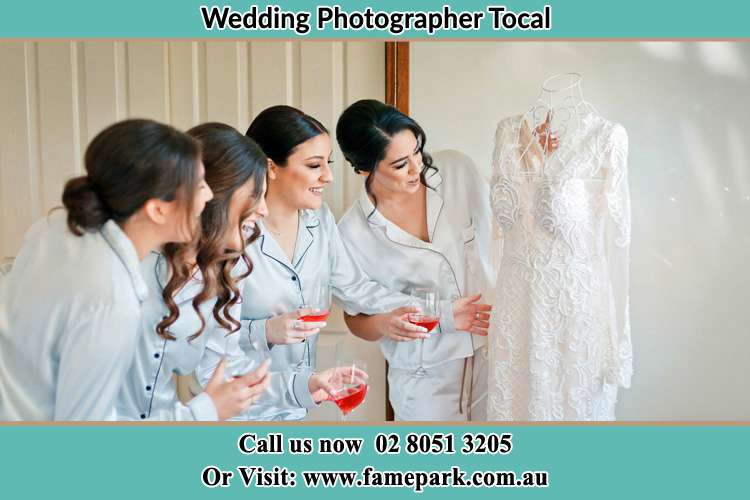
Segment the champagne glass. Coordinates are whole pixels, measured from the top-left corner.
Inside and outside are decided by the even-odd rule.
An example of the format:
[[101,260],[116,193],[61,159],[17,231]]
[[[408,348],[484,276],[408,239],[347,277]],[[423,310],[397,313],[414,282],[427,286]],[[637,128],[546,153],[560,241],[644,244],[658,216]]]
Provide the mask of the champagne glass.
[[325,322],[329,316],[331,299],[331,294],[330,285],[326,284],[316,285],[305,291],[307,296],[305,302],[304,307],[308,308],[312,308],[317,311],[299,318],[306,322]]
[[[408,321],[412,324],[426,328],[428,332],[432,332],[439,323],[440,318],[439,311],[439,293],[436,288],[428,287],[420,287],[412,290],[411,295],[414,303],[421,311],[417,313],[409,313],[407,316]],[[420,339],[419,354],[419,365],[413,374],[416,377],[421,378],[428,375],[423,363],[424,339]]]
[[[326,322],[330,314],[331,294],[331,289],[329,283],[323,283],[304,288],[304,298],[303,308],[313,308],[315,311],[299,318],[300,321],[307,322]],[[309,346],[307,339],[303,339],[304,347],[302,357],[297,365],[297,370],[299,371],[306,367],[310,368],[310,361]]]
[[347,359],[345,362],[337,357],[336,366],[334,369],[334,374],[330,381],[333,390],[332,401],[337,405],[341,412],[341,420],[346,421],[348,415],[357,407],[364,402],[368,388],[368,383],[366,378],[367,368],[366,363],[356,359]]

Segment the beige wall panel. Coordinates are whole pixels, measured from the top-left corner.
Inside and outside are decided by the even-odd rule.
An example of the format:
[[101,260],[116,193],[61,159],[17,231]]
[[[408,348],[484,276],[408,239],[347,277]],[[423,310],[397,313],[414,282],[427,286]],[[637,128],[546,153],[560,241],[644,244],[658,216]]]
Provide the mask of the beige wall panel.
[[80,66],[82,74],[82,85],[81,89],[84,96],[84,117],[85,129],[82,135],[85,145],[100,131],[114,122],[118,119],[118,93],[117,81],[119,76],[118,67],[120,57],[115,42],[84,42],[83,47],[83,58]]
[[248,126],[253,117],[266,108],[277,104],[295,105],[299,104],[300,64],[300,42],[254,41],[250,43],[250,65],[249,69],[250,89],[250,116],[247,121]]
[[38,55],[38,81],[39,97],[38,102],[39,124],[40,174],[43,213],[61,204],[61,192],[66,181],[82,172],[79,105],[78,100],[78,66],[79,53],[77,44],[68,42],[39,42],[37,47]]
[[3,111],[0,125],[0,257],[5,258],[14,256],[17,252],[25,232],[41,212],[38,179],[38,153],[36,109],[36,48],[34,43],[9,42],[0,44],[0,66],[6,69],[0,73],[0,107]]
[[116,108],[117,120],[121,120],[127,118],[129,109],[128,102],[128,67],[127,42],[120,42],[114,43],[115,57],[115,61],[116,79],[115,83],[116,89]]
[[334,183],[324,192],[324,198],[334,212],[335,216],[341,215],[343,206],[343,181],[342,157],[338,149],[335,145],[335,126],[336,120],[343,109],[344,98],[343,94],[344,88],[343,84],[344,46],[343,42],[303,42],[301,46],[300,83],[300,106],[302,110],[320,120],[322,124],[330,130],[334,143],[333,165],[334,177]]
[[217,121],[241,128],[246,127],[249,110],[248,101],[247,64],[248,52],[246,42],[207,42],[206,47],[206,93],[207,121]]
[[[349,105],[361,99],[372,99],[385,100],[385,88],[384,84],[385,66],[385,56],[382,42],[347,42],[345,48],[344,99],[344,109]],[[346,173],[340,176],[343,187],[343,204],[344,210],[351,205],[362,188],[365,178],[355,175],[350,165],[341,157],[342,168]]]
[[169,84],[168,47],[166,42],[128,42],[126,47],[127,59],[128,105],[128,117],[149,118],[161,121],[168,121],[170,117]]
[[347,105],[357,100],[366,98],[384,100],[385,96],[384,76],[385,72],[385,56],[382,42],[347,42],[345,48],[346,63],[345,84],[345,96]]
[[168,46],[169,54],[169,80],[170,110],[171,114],[170,119],[171,124],[185,131],[200,121],[201,100],[200,95],[200,54],[202,47],[198,42],[170,42]]

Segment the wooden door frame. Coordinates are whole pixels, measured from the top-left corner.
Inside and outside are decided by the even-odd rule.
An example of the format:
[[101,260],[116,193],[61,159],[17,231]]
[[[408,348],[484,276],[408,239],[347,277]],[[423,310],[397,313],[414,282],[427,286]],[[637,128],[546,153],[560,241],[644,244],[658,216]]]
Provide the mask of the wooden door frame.
[[[401,112],[408,115],[409,111],[409,42],[385,42],[385,62],[386,68],[385,75],[386,103],[397,108]],[[388,397],[389,391],[388,379],[386,375],[386,396],[385,401],[386,421],[394,421],[394,412]],[[386,360],[386,374],[388,370],[388,364]]]
[[405,114],[409,114],[409,42],[385,42],[385,51],[386,69],[385,73],[386,81],[386,103],[395,107]]

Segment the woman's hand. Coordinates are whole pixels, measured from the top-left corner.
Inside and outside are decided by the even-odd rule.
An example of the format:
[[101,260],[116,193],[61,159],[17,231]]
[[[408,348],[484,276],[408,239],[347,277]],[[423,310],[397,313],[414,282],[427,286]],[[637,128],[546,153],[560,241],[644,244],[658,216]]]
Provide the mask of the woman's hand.
[[303,308],[295,311],[274,317],[266,320],[266,338],[269,343],[274,344],[293,344],[302,342],[309,336],[319,333],[320,329],[326,326],[327,322],[306,322],[298,318],[318,312],[315,308]]
[[387,313],[378,314],[373,316],[378,322],[378,330],[382,332],[382,336],[398,342],[405,342],[429,338],[429,333],[426,328],[412,324],[408,320],[408,315],[412,313],[420,313],[420,308],[413,306],[408,306],[395,309]]
[[359,368],[347,366],[348,367],[341,367],[331,368],[319,373],[314,373],[310,378],[308,384],[308,388],[314,402],[319,403],[323,401],[334,399],[336,394],[336,384],[341,382],[351,385],[367,384],[368,374]]
[[219,420],[225,420],[241,413],[258,400],[270,383],[270,375],[268,371],[270,360],[266,360],[256,369],[244,375],[235,377],[227,382],[224,377],[226,362],[223,358],[216,368],[204,391],[210,396],[216,408]]
[[466,331],[476,335],[487,336],[489,325],[490,313],[492,306],[488,304],[478,303],[481,298],[481,294],[477,294],[472,296],[459,299],[453,302],[453,307],[454,323],[457,331]]

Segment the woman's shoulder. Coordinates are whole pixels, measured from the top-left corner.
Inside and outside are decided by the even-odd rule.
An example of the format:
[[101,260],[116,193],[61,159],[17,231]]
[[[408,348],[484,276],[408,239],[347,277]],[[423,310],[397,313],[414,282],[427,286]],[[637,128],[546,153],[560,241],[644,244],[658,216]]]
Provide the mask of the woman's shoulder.
[[40,262],[43,261],[46,265],[59,268],[58,274],[76,278],[77,282],[109,283],[108,277],[130,278],[128,271],[122,262],[123,258],[106,240],[100,231],[82,231],[81,235],[73,234],[67,224],[67,212],[63,209],[53,211],[33,224],[25,236],[24,247],[31,249]]
[[335,218],[331,209],[325,202],[322,202],[321,207],[317,209],[309,209],[301,211],[301,222],[310,227],[320,226],[324,228],[328,228],[336,225]]
[[86,236],[90,237],[98,233],[88,232],[84,232],[82,236],[74,235],[70,230],[67,223],[67,211],[61,208],[54,209],[48,214],[35,221],[28,229],[24,235],[24,242],[28,242],[35,246],[48,242],[52,245],[55,245],[75,243],[84,241],[81,237],[87,240]]
[[[481,177],[473,160],[466,154],[457,150],[441,150],[432,154],[433,161],[433,165],[438,169],[437,172],[427,173],[427,183],[430,184],[431,177],[439,175],[444,184],[443,188],[467,182],[467,179],[474,181],[479,180]],[[444,183],[448,180],[448,184]]]
[[[71,307],[75,303],[77,311],[84,305],[87,312],[100,308],[133,308],[138,300],[137,292],[132,286],[133,278],[120,257],[105,240],[100,231],[86,231],[79,236],[73,234],[67,226],[67,211],[55,210],[35,222],[26,232],[23,243],[15,259],[14,268],[27,287],[32,286],[41,293],[55,297],[54,303]],[[44,283],[40,289],[38,283]]]
[[350,233],[356,228],[361,225],[362,218],[358,200],[355,199],[353,203],[348,208],[340,218],[337,225],[340,232],[343,235]]
[[434,164],[439,167],[441,165],[457,165],[461,167],[473,166],[473,162],[469,156],[462,152],[454,149],[443,149],[435,152],[431,154]]

